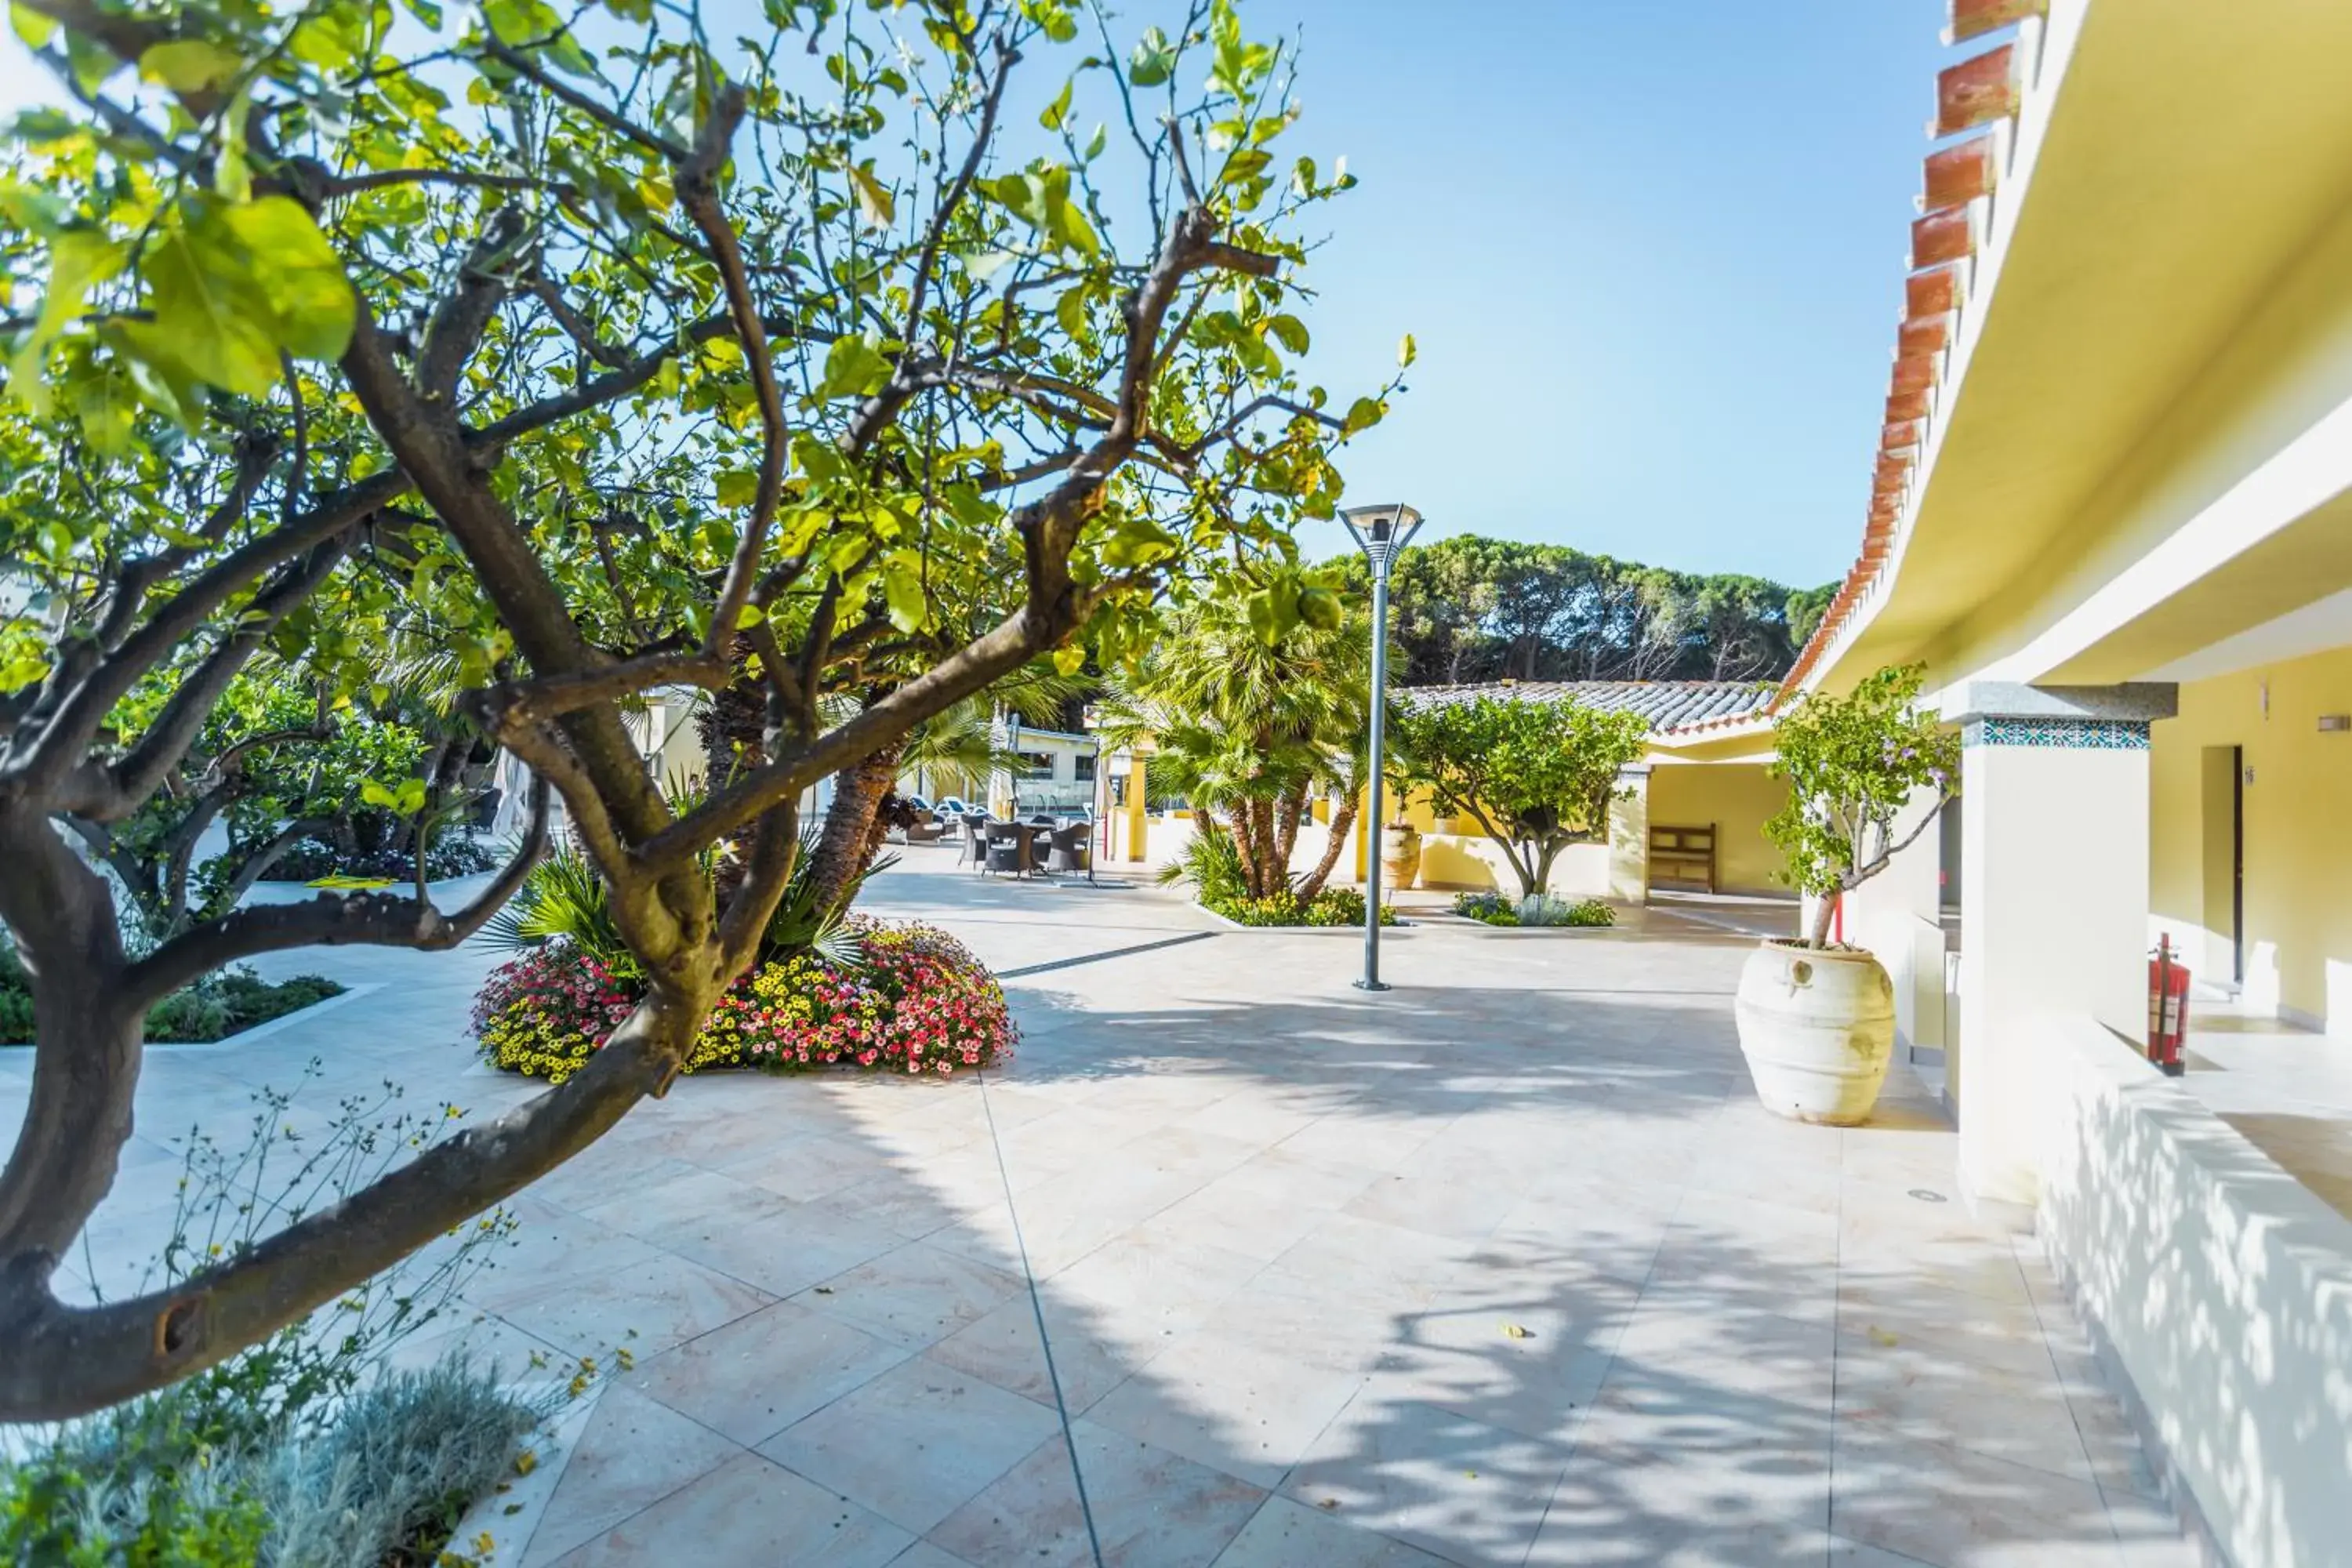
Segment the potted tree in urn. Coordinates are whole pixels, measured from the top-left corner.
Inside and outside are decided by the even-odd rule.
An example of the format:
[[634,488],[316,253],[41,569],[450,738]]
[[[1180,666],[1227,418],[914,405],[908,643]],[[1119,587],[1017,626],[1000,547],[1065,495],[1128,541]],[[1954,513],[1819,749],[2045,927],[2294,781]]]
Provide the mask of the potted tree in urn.
[[[1892,983],[1872,952],[1830,940],[1832,921],[1843,895],[1886,868],[1893,858],[1926,832],[1958,788],[1958,737],[1942,731],[1936,715],[1915,707],[1924,671],[1913,666],[1881,669],[1843,698],[1810,693],[1778,720],[1773,773],[1790,784],[1790,803],[1764,829],[1786,856],[1790,883],[1816,900],[1813,918],[1804,937],[1767,940],[1744,966],[1735,1002],[1738,1037],[1759,1096],[1774,1111],[1804,1121],[1852,1126],[1868,1118],[1888,1067],[1895,1031]],[[1897,834],[1897,822],[1926,791],[1933,803]]]

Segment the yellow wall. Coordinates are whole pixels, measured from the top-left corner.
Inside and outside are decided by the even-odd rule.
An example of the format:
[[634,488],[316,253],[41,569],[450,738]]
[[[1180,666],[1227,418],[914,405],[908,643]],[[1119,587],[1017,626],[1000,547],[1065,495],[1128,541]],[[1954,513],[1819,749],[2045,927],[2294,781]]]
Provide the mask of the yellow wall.
[[2207,748],[2237,744],[2253,778],[2243,788],[2246,1001],[2310,1024],[2333,1023],[2333,1032],[2352,1033],[2352,731],[2320,731],[2320,716],[2352,714],[2352,647],[2247,672],[2179,686],[2179,717],[2153,725],[2150,761],[2150,911],[2152,927],[2171,933],[2195,972],[2223,981],[2229,977],[2227,849],[2211,854],[2208,821],[2218,830],[2223,812],[2208,810],[2213,778]]
[[1787,884],[1779,879],[1785,864],[1780,850],[1763,837],[1762,825],[1787,803],[1787,783],[1771,778],[1761,764],[1687,764],[1658,763],[1650,773],[1648,819],[1653,826],[1717,826],[1717,888],[1726,893],[1787,894]]

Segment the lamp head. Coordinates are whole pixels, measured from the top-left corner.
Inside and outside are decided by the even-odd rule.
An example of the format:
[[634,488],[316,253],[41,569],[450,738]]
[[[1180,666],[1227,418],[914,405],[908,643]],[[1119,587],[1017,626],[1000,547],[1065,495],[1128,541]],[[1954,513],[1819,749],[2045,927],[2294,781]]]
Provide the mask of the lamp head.
[[1342,509],[1340,516],[1358,546],[1378,567],[1406,544],[1423,520],[1418,510],[1401,502]]

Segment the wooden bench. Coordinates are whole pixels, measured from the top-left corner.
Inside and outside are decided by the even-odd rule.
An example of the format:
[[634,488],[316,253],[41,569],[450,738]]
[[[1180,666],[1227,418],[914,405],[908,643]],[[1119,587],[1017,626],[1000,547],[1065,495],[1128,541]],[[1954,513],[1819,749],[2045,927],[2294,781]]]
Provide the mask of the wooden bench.
[[1703,826],[1651,826],[1649,832],[1647,884],[1653,889],[1717,893],[1716,826],[1712,823]]

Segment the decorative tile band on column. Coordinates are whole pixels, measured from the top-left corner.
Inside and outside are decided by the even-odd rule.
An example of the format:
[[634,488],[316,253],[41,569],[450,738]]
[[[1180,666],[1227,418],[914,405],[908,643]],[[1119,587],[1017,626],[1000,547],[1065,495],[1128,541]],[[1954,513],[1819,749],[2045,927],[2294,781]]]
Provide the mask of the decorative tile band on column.
[[2063,749],[2116,750],[2147,750],[2149,744],[2149,724],[2146,721],[2061,719],[2013,717],[1979,717],[1968,719],[1962,730],[1963,746],[2014,746]]

